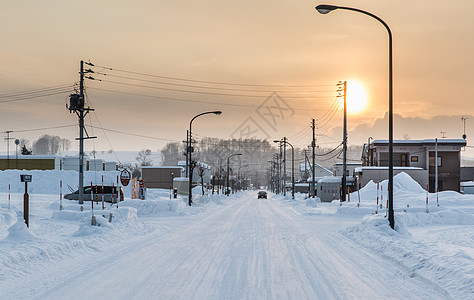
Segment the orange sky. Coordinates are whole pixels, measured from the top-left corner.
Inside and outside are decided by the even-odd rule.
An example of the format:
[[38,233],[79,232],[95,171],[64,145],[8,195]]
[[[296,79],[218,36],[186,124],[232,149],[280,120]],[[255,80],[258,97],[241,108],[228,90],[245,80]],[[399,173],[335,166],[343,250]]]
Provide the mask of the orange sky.
[[[90,133],[100,138],[86,145],[86,149],[138,150],[145,148],[156,150],[169,140],[184,140],[190,118],[206,110],[223,110],[222,116],[205,116],[194,122],[196,136],[243,137],[244,130],[259,131],[255,135],[273,140],[286,136],[298,146],[309,144],[308,126],[312,117],[317,120],[319,142],[325,146],[338,145],[341,136],[342,114],[339,110],[330,117],[328,111],[335,100],[337,81],[356,79],[365,87],[369,98],[368,108],[361,113],[349,116],[349,131],[349,143],[360,144],[369,137],[387,138],[376,121],[384,117],[388,107],[387,84],[387,33],[380,23],[364,15],[346,11],[336,11],[326,15],[318,14],[314,8],[319,2],[282,0],[278,1],[188,1],[70,1],[5,1],[0,12],[2,46],[0,50],[0,95],[76,82],[80,59],[116,69],[188,80],[175,80],[141,76],[137,82],[138,75],[94,68],[109,75],[94,75],[104,81],[85,81],[89,100],[96,111],[86,123],[97,126],[156,138],[135,137],[114,132],[107,132],[108,142],[103,132],[97,129]],[[470,89],[472,80],[474,41],[473,1],[456,1],[457,8],[446,8],[446,2],[424,0],[402,5],[399,1],[358,0],[324,3],[355,7],[372,12],[385,20],[392,30],[394,38],[394,111],[398,116],[395,125],[395,138],[439,138],[442,130],[448,138],[460,138],[463,130],[461,116],[467,116],[466,129],[468,137],[474,136],[474,108]],[[12,130],[15,138],[35,139],[43,132],[27,130],[77,124],[77,118],[65,109],[67,94],[1,104],[0,131]],[[43,131],[73,140],[77,137],[77,128],[72,127]],[[287,104],[286,109],[266,114],[273,104]],[[126,85],[122,83],[153,86],[149,88]],[[279,97],[276,103],[271,96],[274,91]],[[115,85],[105,80],[122,82]]]

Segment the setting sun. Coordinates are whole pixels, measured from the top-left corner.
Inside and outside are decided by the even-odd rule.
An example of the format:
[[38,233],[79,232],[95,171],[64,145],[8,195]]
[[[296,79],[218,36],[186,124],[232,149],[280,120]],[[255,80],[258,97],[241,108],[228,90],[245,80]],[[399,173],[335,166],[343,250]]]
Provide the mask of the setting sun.
[[367,94],[364,87],[357,81],[353,80],[347,81],[347,107],[348,113],[356,114],[362,111],[366,108],[368,100],[367,98]]

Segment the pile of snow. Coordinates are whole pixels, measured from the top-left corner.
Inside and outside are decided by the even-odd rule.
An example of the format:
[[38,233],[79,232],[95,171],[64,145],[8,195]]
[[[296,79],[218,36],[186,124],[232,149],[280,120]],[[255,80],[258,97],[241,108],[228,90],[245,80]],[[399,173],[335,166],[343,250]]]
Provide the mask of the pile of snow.
[[[79,172],[72,170],[6,170],[4,171],[0,171],[0,193],[19,193],[23,194],[25,190],[25,183],[20,181],[20,174],[27,174],[32,175],[32,181],[28,183],[28,194],[54,194],[59,195],[61,192],[63,195],[71,192],[70,188],[75,191],[78,189],[78,184]],[[88,185],[91,183],[99,185],[102,184],[102,176],[104,185],[117,185],[117,180],[120,173],[119,171],[86,171],[84,174],[84,185]],[[131,197],[131,186],[130,184],[126,187],[122,187],[126,197]],[[60,181],[62,181],[62,190],[60,186]]]

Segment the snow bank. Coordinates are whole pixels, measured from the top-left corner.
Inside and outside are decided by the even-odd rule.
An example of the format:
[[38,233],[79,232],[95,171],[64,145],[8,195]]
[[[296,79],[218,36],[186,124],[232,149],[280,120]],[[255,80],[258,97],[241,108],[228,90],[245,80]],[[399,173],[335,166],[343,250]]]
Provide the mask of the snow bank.
[[[78,190],[78,182],[79,174],[77,171],[69,170],[44,170],[7,170],[3,171],[0,171],[0,193],[8,193],[10,184],[10,193],[24,193],[25,189],[25,184],[20,181],[20,174],[28,174],[32,175],[32,182],[28,183],[28,194],[55,194],[59,195],[61,191],[60,186],[60,182],[62,179],[62,194],[70,193],[69,185],[74,190]],[[84,174],[84,185],[92,184],[102,184],[102,175],[104,178],[104,184],[110,185],[113,184],[117,185],[117,177],[121,173],[118,171],[86,171]],[[122,187],[126,197],[131,197],[131,184],[126,187]]]
[[172,213],[176,212],[177,208],[178,208],[179,200],[141,200],[134,199],[128,200],[120,203],[121,206],[129,207],[135,209],[140,217],[141,216],[160,215],[166,213]]

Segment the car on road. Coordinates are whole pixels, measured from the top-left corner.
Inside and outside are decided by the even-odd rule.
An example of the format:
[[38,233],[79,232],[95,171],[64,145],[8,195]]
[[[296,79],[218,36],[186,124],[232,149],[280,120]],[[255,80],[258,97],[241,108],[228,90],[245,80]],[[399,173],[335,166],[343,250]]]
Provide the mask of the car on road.
[[[96,201],[102,201],[102,194],[105,202],[116,203],[117,201],[117,196],[119,199],[119,201],[124,201],[124,194],[122,188],[117,186],[109,185],[94,185],[90,186],[85,186],[83,189],[83,201],[91,201],[91,198]],[[79,190],[75,191],[75,192],[64,195],[64,199],[73,200],[79,200]],[[92,193],[90,192],[92,187]],[[103,187],[103,193],[101,192]]]
[[258,194],[257,198],[259,199],[263,198],[267,199],[267,192],[265,191],[259,191]]

